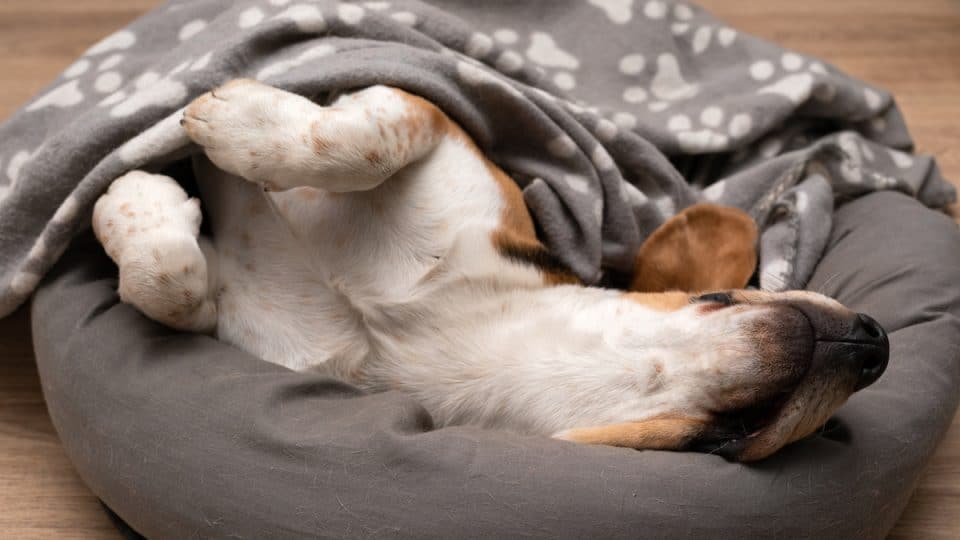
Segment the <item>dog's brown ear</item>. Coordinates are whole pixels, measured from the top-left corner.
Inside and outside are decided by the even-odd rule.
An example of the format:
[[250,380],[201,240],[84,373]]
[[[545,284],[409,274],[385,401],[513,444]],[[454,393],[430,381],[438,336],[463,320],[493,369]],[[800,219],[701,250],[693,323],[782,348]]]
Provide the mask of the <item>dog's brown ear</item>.
[[592,427],[570,429],[553,434],[553,438],[588,444],[595,444],[642,449],[678,450],[684,448],[702,432],[705,424],[702,420],[676,416],[659,416],[648,420]]
[[753,220],[745,213],[737,209],[710,204],[696,204],[665,221],[643,244],[637,254],[631,290],[641,292],[658,292],[670,290],[697,292],[744,288],[757,265],[757,229]]

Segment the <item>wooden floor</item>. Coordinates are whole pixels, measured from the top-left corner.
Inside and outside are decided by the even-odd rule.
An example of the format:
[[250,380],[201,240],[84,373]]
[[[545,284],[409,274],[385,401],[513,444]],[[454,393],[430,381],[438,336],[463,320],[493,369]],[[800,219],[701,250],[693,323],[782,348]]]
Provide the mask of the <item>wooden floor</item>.
[[[895,92],[921,150],[936,155],[947,177],[960,181],[960,2],[953,0],[700,0],[701,4],[739,28],[800,51],[822,57],[850,73]],[[111,539],[120,538],[66,460],[46,412],[34,364],[25,309],[0,325],[0,537],[23,539],[46,538]],[[0,120],[49,82],[91,43],[159,2],[148,0],[1,0],[0,5]],[[903,539],[960,539],[960,420],[959,416],[890,538]]]

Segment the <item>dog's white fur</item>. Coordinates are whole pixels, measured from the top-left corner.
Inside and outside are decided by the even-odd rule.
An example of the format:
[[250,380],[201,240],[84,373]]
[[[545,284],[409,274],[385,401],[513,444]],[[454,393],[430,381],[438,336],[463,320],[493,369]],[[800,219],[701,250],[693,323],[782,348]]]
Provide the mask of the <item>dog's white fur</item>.
[[[731,392],[770,383],[755,325],[776,315],[757,295],[752,305],[713,311],[671,296],[628,296],[621,292],[574,285],[551,286],[545,271],[502,255],[496,241],[509,200],[486,159],[434,106],[395,89],[373,87],[342,97],[329,107],[252,81],[236,81],[198,99],[186,110],[184,129],[207,153],[194,161],[196,174],[215,240],[199,238],[200,208],[171,177],[134,171],[116,180],[95,207],[94,226],[99,238],[120,269],[120,297],[157,321],[178,329],[208,333],[272,362],[298,370],[319,368],[370,389],[397,389],[413,395],[429,410],[438,425],[465,423],[561,437],[572,429],[639,421],[673,415],[706,420],[713,411],[722,410]],[[782,434],[777,446],[810,432],[800,418]],[[818,295],[795,293],[798,297],[837,310],[837,303]]]

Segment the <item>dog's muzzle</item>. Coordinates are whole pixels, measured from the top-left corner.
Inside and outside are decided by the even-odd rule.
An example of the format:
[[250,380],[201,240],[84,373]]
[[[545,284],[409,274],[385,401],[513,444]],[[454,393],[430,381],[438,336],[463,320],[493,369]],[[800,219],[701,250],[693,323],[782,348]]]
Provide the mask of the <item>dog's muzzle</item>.
[[886,332],[876,320],[860,312],[845,320],[836,320],[829,314],[820,309],[809,309],[801,304],[795,307],[809,318],[814,329],[814,338],[817,344],[818,353],[834,359],[839,362],[851,362],[853,370],[858,374],[853,391],[858,391],[876,382],[885,371],[889,361],[889,340]]

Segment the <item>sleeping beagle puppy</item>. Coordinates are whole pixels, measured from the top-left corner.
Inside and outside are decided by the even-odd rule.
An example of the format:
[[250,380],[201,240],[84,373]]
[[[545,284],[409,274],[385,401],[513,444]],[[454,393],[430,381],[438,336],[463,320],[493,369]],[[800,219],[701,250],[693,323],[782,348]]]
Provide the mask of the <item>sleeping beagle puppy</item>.
[[539,240],[517,185],[481,152],[467,134],[431,102],[397,89],[375,86],[342,96],[328,107],[251,80],[235,80],[194,100],[185,111],[181,125],[206,152],[193,163],[213,237],[200,236],[201,208],[171,177],[134,171],[115,180],[96,205],[92,225],[107,253],[119,266],[119,297],[154,320],[179,330],[209,333],[264,359],[297,370],[319,369],[369,390],[399,390],[425,405],[437,425],[469,424],[592,444],[716,452],[732,460],[757,460],[815,431],[853,392],[876,381],[887,365],[889,341],[875,320],[813,292],[768,293],[743,289],[756,266],[756,229],[751,219],[736,209],[696,204],[665,222],[639,250],[630,292],[584,286],[554,263]]

